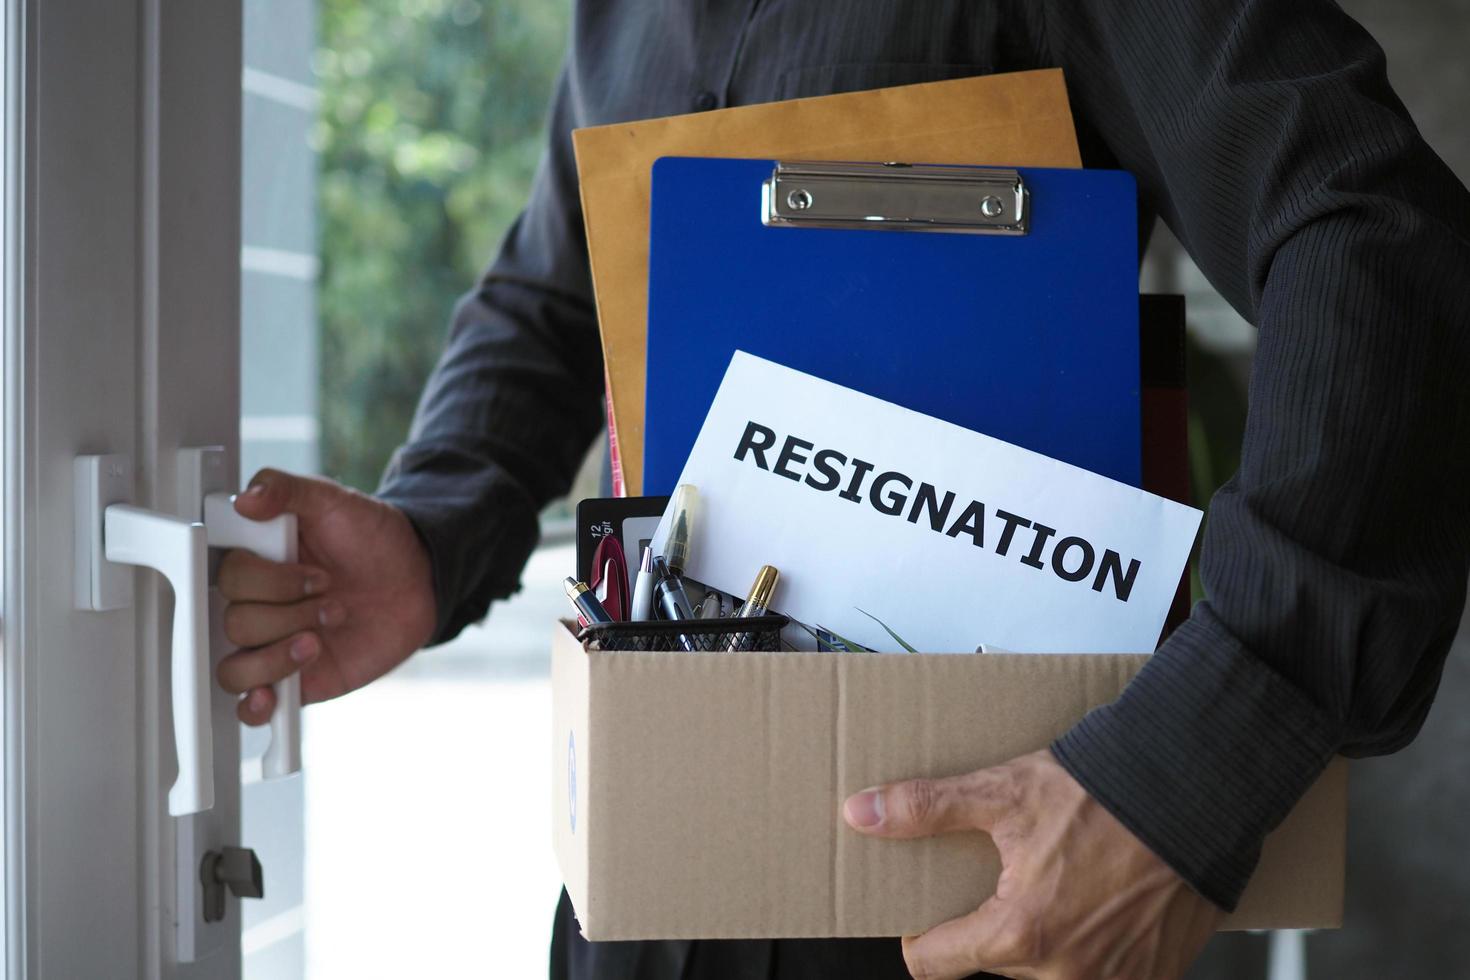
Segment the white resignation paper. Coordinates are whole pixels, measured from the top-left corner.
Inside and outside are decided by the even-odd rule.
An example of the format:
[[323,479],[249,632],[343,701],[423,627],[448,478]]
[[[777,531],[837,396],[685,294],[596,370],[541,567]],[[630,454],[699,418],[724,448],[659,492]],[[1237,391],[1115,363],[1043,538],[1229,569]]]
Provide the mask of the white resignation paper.
[[684,575],[743,598],[761,565],[774,565],[781,574],[772,609],[882,652],[901,649],[871,614],[920,651],[969,652],[981,643],[1019,653],[1151,652],[1156,645],[1202,517],[1199,511],[1036,453],[741,352],[735,353],[679,482],[697,485],[701,501]]

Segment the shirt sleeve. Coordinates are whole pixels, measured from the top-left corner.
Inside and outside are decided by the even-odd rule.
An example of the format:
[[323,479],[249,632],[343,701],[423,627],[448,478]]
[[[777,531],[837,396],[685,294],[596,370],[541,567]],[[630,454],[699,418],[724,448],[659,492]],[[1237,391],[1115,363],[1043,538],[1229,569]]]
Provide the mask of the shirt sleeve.
[[1091,713],[1052,746],[1057,759],[1112,813],[1203,895],[1233,910],[1258,860],[1261,844],[1334,756],[1390,753],[1411,741],[1428,711],[1464,603],[1470,547],[1466,500],[1470,465],[1470,195],[1423,140],[1386,80],[1384,53],[1364,30],[1328,0],[1047,1],[1041,36],[1046,55],[1065,70],[1085,142],[1099,143],[1138,177],[1144,204],[1161,214],[1213,284],[1259,330],[1240,469],[1211,501],[1200,558],[1206,599],[1159,649],[1118,701]]
[[602,422],[601,401],[603,370],[570,135],[572,120],[566,72],[561,74],[550,114],[549,144],[534,178],[528,205],[511,227],[480,284],[456,306],[445,350],[422,394],[407,442],[393,454],[377,495],[405,511],[430,553],[437,607],[435,643],[450,639],[467,624],[483,618],[491,601],[516,591],[521,572],[538,539],[538,514],[546,504],[565,494]]

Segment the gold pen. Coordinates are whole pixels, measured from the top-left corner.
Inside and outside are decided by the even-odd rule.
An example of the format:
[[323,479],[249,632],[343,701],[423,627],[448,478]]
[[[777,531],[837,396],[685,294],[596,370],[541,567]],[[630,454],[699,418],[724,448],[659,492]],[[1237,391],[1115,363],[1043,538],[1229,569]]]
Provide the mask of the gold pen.
[[[734,618],[751,618],[766,615],[780,577],[779,572],[774,566],[764,565],[760,568],[745,602]],[[751,642],[749,633],[735,633],[727,646],[727,652],[740,652],[742,648]]]

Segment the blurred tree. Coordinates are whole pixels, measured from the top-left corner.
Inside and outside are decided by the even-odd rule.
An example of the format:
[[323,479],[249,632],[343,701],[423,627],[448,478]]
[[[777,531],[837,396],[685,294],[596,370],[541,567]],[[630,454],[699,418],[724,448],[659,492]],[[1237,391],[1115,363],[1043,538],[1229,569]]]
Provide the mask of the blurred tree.
[[475,280],[525,200],[544,136],[544,114],[565,45],[569,4],[564,0],[319,0],[319,46],[313,62],[322,97],[314,139],[322,170],[319,183],[322,460],[324,472],[358,488],[372,490],[391,452],[405,436],[420,389],[442,347],[445,326],[454,302]]

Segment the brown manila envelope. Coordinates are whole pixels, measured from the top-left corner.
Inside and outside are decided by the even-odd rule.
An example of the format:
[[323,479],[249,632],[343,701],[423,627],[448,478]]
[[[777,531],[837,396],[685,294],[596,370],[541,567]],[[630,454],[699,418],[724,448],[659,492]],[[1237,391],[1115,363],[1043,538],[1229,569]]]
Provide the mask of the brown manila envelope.
[[758,105],[575,130],[573,137],[606,370],[616,482],[620,471],[622,492],[639,495],[642,484],[644,395],[651,165],[661,156],[698,156],[1079,168],[1081,161],[1061,70],[1049,69],[960,79]]

